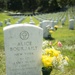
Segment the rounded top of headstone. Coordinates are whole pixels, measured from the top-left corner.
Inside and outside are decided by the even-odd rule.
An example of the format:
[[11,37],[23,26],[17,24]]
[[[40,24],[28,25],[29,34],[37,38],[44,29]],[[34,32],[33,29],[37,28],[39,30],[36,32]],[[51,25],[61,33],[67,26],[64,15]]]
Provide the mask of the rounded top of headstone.
[[3,30],[12,29],[10,28],[14,28],[17,27],[15,28],[20,27],[33,27],[41,29],[43,28],[30,24],[26,24],[28,23],[24,24],[15,24],[8,26],[4,27]]
[[35,23],[33,22],[29,22],[30,24],[35,25]]
[[69,21],[74,21],[74,19],[70,19]]
[[49,22],[49,20],[44,20],[41,22]]
[[50,22],[54,22],[52,19]]

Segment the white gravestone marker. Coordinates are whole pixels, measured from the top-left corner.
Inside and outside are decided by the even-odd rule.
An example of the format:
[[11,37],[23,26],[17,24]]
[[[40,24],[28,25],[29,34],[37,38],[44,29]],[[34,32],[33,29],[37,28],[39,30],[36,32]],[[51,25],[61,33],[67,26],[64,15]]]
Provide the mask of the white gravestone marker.
[[5,46],[6,62],[6,71],[7,75],[40,75],[41,73],[41,62],[42,46],[43,32],[42,28],[38,27],[28,24],[17,24],[19,25],[14,25],[8,26],[4,28],[4,40]]
[[43,28],[43,37],[46,38],[50,35],[47,25],[48,27],[50,24],[49,20],[45,20],[40,23],[40,27]]
[[55,25],[53,20],[51,20],[50,23],[51,29],[54,30],[54,25]]
[[74,19],[71,19],[69,20],[70,24],[69,25],[69,29],[74,29]]
[[4,23],[0,22],[0,26],[3,26],[3,24]]

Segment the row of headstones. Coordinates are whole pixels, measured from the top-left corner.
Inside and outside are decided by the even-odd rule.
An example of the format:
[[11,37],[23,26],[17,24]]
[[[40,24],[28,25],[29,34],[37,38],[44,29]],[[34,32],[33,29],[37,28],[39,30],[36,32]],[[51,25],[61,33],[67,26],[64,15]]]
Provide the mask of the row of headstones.
[[[11,19],[6,19],[4,20],[4,24],[6,24],[6,26],[11,25]],[[25,18],[24,16],[16,17],[20,19],[15,23],[18,24],[21,23]],[[15,18],[13,18],[14,20]],[[15,16],[14,16],[15,17]]]
[[[15,23],[18,24],[22,23],[22,21],[27,18],[24,16],[14,16],[15,18],[13,19],[18,18],[20,19]],[[35,25],[34,21],[33,21],[31,16],[30,15],[30,20],[29,24]],[[7,25],[11,25],[12,24],[8,21],[7,20]]]
[[35,18],[41,22],[45,20],[53,21],[55,25],[56,24],[58,23],[58,20],[49,19],[45,18],[41,18],[41,17],[34,16]]
[[[43,37],[46,38],[49,36],[50,36],[49,29],[54,30],[54,27],[57,23],[57,21],[55,21],[43,20],[44,21],[40,22],[40,27],[43,28]],[[32,17],[30,17],[30,24],[35,25],[34,20],[33,22]],[[70,25],[70,29],[73,29],[73,22],[71,20]],[[72,23],[71,24],[71,22],[72,22]]]
[[40,17],[45,19],[46,21],[46,19],[49,20],[59,20],[63,18],[61,17],[65,14],[58,13],[60,14],[56,13],[53,13],[55,14],[51,14],[41,15]]
[[43,19],[47,20],[51,20],[49,19],[57,20],[54,18],[57,18],[58,14],[56,13],[51,13],[53,14],[49,14],[37,15]]
[[0,27],[4,26],[3,25],[3,22],[0,22]]
[[24,17],[24,16],[20,18],[16,23],[17,24],[21,23],[26,17]]
[[35,23],[30,15],[30,20],[29,24],[35,25]]
[[35,18],[41,22],[45,19],[43,19],[37,16],[34,16]]
[[[74,20],[75,19],[71,19],[69,16],[69,29],[74,29],[74,23],[75,25]],[[65,16],[61,16],[59,20],[60,20],[62,25],[64,25],[66,20],[66,14]],[[41,21],[40,18],[36,17],[39,21]]]
[[2,24],[10,25],[11,23],[10,24],[10,19],[5,19],[3,24],[3,22],[0,22],[0,27],[4,25]]
[[[69,24],[69,29],[73,30],[75,26],[75,19],[68,14],[68,18]],[[66,16],[63,16],[65,17],[61,20],[62,22],[62,24],[63,26],[66,20]]]
[[54,26],[59,22],[55,21],[51,20],[52,21],[48,20],[42,20],[41,22],[39,19],[41,18],[36,17],[35,18],[40,21],[40,22],[39,26],[43,29],[43,37],[46,38],[50,37],[51,35],[49,32],[49,30],[54,30]]
[[[70,24],[69,27],[70,29],[74,29],[74,21],[72,21],[72,19],[69,20]],[[18,24],[21,23],[24,20],[24,16],[23,17],[21,16],[16,18],[20,18],[16,23],[18,23]],[[65,22],[66,19],[66,16],[64,16],[63,18],[61,16],[59,20],[61,20],[63,26]],[[11,23],[10,23],[10,19],[5,20],[5,23],[6,25],[11,25]],[[58,20],[55,21],[51,20],[51,23],[50,24],[52,23],[52,24],[54,24],[54,25],[50,25],[50,26],[53,26],[58,23]],[[36,17],[39,21],[42,21],[41,23],[45,20],[43,19],[46,15],[44,17],[41,18],[41,17],[40,18]],[[34,21],[30,18],[30,24],[35,24]],[[2,26],[2,23],[0,23],[0,26]],[[54,27],[51,27],[52,30]],[[54,23],[52,23],[53,21]],[[72,23],[71,23],[72,22]],[[49,25],[49,24],[48,24]]]
[[61,24],[64,25],[66,20],[66,16],[64,16],[61,20]]
[[[14,24],[19,24],[25,19],[27,18],[24,16],[13,16],[20,19]],[[4,22],[5,25],[6,23],[6,26],[11,25],[11,19],[9,18],[7,19],[5,19]],[[30,24],[35,24],[33,20],[30,20]],[[1,22],[0,21],[0,26],[3,26],[3,23]],[[14,17],[13,19],[15,19]]]
[[[49,31],[48,32],[47,25],[50,25],[51,29],[54,28],[54,26],[53,23],[45,24],[45,22],[43,21],[41,22],[42,25],[40,27],[42,27],[44,29],[44,37],[48,37],[49,34],[50,34]],[[69,19],[69,29],[74,29],[74,25],[75,23],[74,23],[75,22],[74,19]],[[64,25],[65,21],[66,21],[66,16],[65,16],[61,19],[62,25]],[[36,17],[37,18],[37,17]],[[39,20],[39,19],[38,19]],[[52,21],[51,22],[52,22]],[[43,22],[44,22],[44,23]],[[43,25],[44,24],[44,25]],[[52,27],[51,26],[52,26]]]
[[[17,20],[19,21],[15,23],[21,23],[21,20],[23,19],[20,17],[25,17],[23,16],[13,16],[14,20],[16,18],[21,18],[20,20]],[[7,25],[11,25],[10,19],[5,19],[5,24]],[[0,26],[2,26],[2,22],[1,21]],[[29,22],[33,24],[33,21]],[[46,18],[46,15],[42,15],[45,16]],[[40,20],[43,21],[43,20],[44,19]]]
[[[48,15],[44,15],[46,16],[42,15],[40,16],[36,16],[34,17],[40,21],[47,20],[48,20],[52,21],[53,20],[55,24],[55,22],[58,23],[61,19],[62,26],[64,23],[66,18],[64,17],[63,19],[62,16],[55,19]],[[49,17],[51,18],[47,18],[47,16]]]
[[75,25],[75,17],[73,13],[72,12],[68,12],[69,24],[69,29],[74,29]]
[[9,18],[10,19],[5,19],[4,22],[4,24],[8,25],[6,26],[11,25],[11,19]]
[[14,15],[16,16],[12,16],[13,18],[14,19],[23,17],[25,16],[20,16]]

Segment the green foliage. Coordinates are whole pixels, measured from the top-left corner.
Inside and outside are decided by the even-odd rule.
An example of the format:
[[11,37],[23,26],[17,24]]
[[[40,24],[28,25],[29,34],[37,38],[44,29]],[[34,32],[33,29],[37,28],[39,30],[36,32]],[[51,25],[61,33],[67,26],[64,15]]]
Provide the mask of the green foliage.
[[11,10],[15,11],[19,11],[24,12],[28,11],[31,12],[35,12],[37,10],[41,12],[49,12],[58,11],[60,7],[61,8],[66,8],[66,6],[74,6],[75,4],[75,0],[0,0],[0,11],[6,10],[13,11]]

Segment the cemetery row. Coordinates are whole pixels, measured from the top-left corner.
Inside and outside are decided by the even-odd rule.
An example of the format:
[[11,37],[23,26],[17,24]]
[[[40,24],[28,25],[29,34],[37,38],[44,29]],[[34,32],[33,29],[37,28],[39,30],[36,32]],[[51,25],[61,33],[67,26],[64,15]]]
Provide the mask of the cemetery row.
[[[67,21],[75,20],[75,14],[72,12],[60,12],[58,13],[54,13],[50,14],[52,13],[48,14],[44,14],[38,15],[34,15],[35,18],[41,22],[45,20],[54,21],[55,25],[56,24],[60,22],[63,26],[67,18],[69,20]],[[9,25],[13,24],[11,22],[13,17],[14,20],[18,18],[18,20],[14,23],[17,24],[22,23],[23,20],[27,18],[27,16],[21,16],[23,15],[19,16],[15,15],[15,16],[10,17],[12,18],[5,19],[2,23],[0,20],[0,26],[4,25],[3,24]],[[34,23],[31,18],[33,16],[30,16],[30,23],[34,24],[32,23]]]
[[[42,29],[43,27],[43,37],[46,38],[50,38],[51,37],[51,33],[50,35],[49,30],[53,30],[54,32],[56,24],[58,27],[60,23],[61,26],[64,26],[66,21],[69,23],[67,24],[69,25],[67,25],[69,29],[74,29],[75,25],[74,27],[75,21],[75,15],[74,17],[70,16],[72,15],[72,12],[61,12],[57,13],[48,14],[36,15],[32,16],[34,17],[30,16],[29,15],[29,20],[30,20],[29,24],[33,25],[37,25],[36,24],[33,19],[33,17],[39,21],[38,27],[39,25]],[[25,22],[24,22],[27,18],[27,16],[19,16],[15,15],[17,16],[13,16],[11,17],[13,18],[9,18],[4,20],[4,23],[0,22],[0,26],[2,26],[4,24],[7,26],[12,25],[11,22],[12,20],[10,19],[14,18],[12,19],[15,20],[17,19],[17,20],[14,24],[15,26],[15,24],[19,25],[17,24],[22,24],[23,21],[24,23],[23,24],[27,23]],[[69,21],[67,21],[67,20],[68,20]]]

